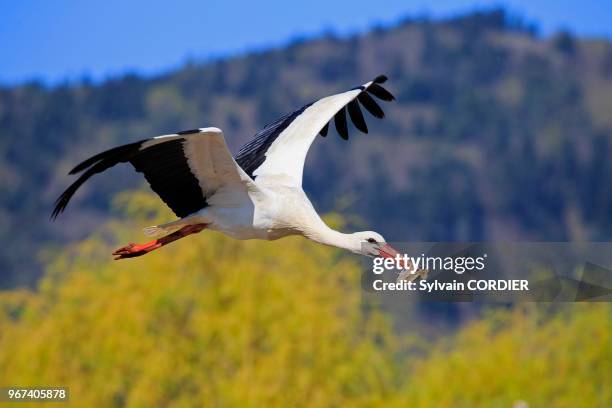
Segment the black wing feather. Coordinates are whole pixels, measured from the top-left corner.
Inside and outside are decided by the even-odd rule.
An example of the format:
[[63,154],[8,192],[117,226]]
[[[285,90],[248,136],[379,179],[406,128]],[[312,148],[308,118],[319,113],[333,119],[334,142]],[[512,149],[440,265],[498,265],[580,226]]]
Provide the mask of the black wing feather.
[[348,130],[346,116],[346,110],[343,106],[336,114],[334,117],[334,123],[337,131],[341,138],[348,141]]
[[374,83],[381,84],[387,81],[387,79],[388,79],[386,75],[378,75],[373,81]]
[[[178,217],[185,217],[207,206],[206,198],[200,187],[197,177],[192,173],[184,153],[183,146],[185,139],[181,138],[164,142],[142,149],[145,140],[117,147],[98,154],[86,160],[74,168],[69,174],[73,174],[84,171],[82,175],[60,195],[50,218],[54,219],[64,211],[70,200],[82,184],[94,175],[102,172],[120,163],[130,162],[137,172],[143,173],[152,190],[159,196]],[[187,137],[191,134],[200,133],[192,130],[179,133]]]
[[384,113],[378,104],[374,100],[370,95],[365,92],[361,92],[357,97],[359,101],[365,108],[369,112],[374,116],[381,119],[384,118]]
[[100,173],[121,162],[128,161],[124,158],[132,153],[132,149],[127,149],[128,146],[121,146],[127,148],[120,155],[115,151],[106,158],[101,159],[89,168],[72,184],[64,191],[56,201],[54,209],[50,218],[54,219],[64,211],[70,200],[80,186],[92,176],[98,173]]
[[256,178],[253,173],[265,160],[265,155],[269,147],[284,130],[306,109],[313,104],[310,103],[295,111],[285,115],[273,122],[267,125],[254,136],[253,139],[241,147],[235,158],[236,163],[252,178]]
[[319,132],[322,137],[326,137],[328,133],[329,126],[329,122],[327,122],[324,126]]
[[367,92],[371,93],[371,94],[380,99],[386,101],[391,101],[395,100],[395,97],[383,87],[375,83],[373,83],[369,88],[368,86]]
[[352,100],[348,105],[348,109],[349,115],[355,127],[364,133],[368,134],[368,128],[358,103],[356,100]]
[[140,147],[146,140],[146,139],[129,144],[116,147],[100,153],[89,158],[79,164],[70,171],[69,174],[73,175],[85,170],[104,158],[107,158],[117,156],[129,156],[130,152],[137,151]]
[[[201,190],[198,179],[192,172],[185,157],[183,147],[183,139],[178,139],[158,144],[147,148],[130,160],[136,171],[143,173],[152,190],[167,204],[178,217],[185,217],[207,206],[206,198]],[[159,168],[160,164],[164,168]]]

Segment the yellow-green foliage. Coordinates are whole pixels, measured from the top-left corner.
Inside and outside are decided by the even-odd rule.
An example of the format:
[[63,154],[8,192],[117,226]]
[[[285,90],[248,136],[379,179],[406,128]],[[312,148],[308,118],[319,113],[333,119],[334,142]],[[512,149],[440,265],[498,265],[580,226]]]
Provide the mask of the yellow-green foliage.
[[572,304],[559,308],[531,305],[520,307],[513,311],[497,312],[480,321],[473,322],[450,339],[437,346],[427,358],[418,360],[412,365],[407,397],[404,401],[410,406],[461,407],[510,407],[522,400],[532,407],[612,407],[612,389],[610,383],[612,368],[612,310],[608,304]]
[[[102,407],[114,404],[147,407],[170,406],[289,406],[300,404],[315,406],[342,406],[353,403],[379,402],[395,388],[392,335],[379,314],[370,314],[366,321],[360,304],[359,277],[355,263],[333,250],[296,238],[276,243],[233,241],[213,232],[206,232],[180,241],[144,257],[117,262],[109,261],[111,248],[100,239],[90,238],[53,263],[39,293],[27,295],[5,295],[2,304],[0,344],[0,384],[59,385],[70,386],[72,405],[80,407]],[[134,199],[123,202],[126,212],[134,214],[149,202],[146,195],[136,194]],[[141,235],[135,226],[114,226],[123,243]]]
[[[606,381],[611,370],[611,309],[606,305],[572,305],[552,314],[532,307],[496,313],[471,324],[446,341],[433,345],[421,356],[402,349],[406,341],[392,332],[383,315],[362,306],[357,263],[336,251],[295,237],[272,243],[234,241],[208,231],[183,240],[143,257],[119,262],[109,261],[108,236],[124,244],[137,236],[136,225],[118,223],[51,260],[49,270],[38,291],[17,291],[0,294],[0,385],[69,386],[72,407],[129,406],[133,407],[188,406],[334,406],[509,407],[521,399],[533,406],[575,407],[586,406],[612,406],[610,388]],[[148,194],[136,193],[118,200],[123,212],[141,226],[148,222],[138,213],[162,221],[165,216]]]

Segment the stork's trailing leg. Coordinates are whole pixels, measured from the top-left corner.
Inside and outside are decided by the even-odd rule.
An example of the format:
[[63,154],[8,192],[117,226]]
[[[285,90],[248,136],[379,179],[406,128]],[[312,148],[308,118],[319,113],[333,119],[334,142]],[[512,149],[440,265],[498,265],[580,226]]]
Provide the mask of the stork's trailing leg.
[[148,253],[163,246],[192,234],[199,233],[207,227],[207,224],[193,224],[185,226],[178,230],[172,233],[144,244],[137,244],[131,243],[114,251],[113,254],[115,256],[115,260],[140,256]]

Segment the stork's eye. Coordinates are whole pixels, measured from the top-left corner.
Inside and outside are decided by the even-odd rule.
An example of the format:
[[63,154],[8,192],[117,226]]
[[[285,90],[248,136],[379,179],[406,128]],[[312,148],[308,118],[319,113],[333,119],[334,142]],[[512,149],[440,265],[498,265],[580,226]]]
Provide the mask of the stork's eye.
[[373,238],[369,238],[368,237],[367,242],[372,243],[376,243],[377,241]]

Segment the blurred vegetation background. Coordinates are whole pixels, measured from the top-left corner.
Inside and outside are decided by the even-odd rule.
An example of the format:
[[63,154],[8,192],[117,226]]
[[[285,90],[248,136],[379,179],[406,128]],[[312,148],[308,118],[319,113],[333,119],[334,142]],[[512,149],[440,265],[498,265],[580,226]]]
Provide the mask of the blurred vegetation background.
[[512,309],[493,310],[449,336],[431,340],[421,334],[417,325],[401,335],[394,331],[392,321],[374,306],[361,302],[359,263],[340,252],[296,237],[282,241],[282,257],[277,243],[252,241],[240,242],[212,233],[191,240],[189,245],[172,245],[136,261],[118,262],[109,261],[110,241],[125,242],[140,222],[150,222],[169,211],[160,208],[155,195],[137,192],[120,198],[122,217],[100,228],[97,234],[59,254],[51,255],[48,272],[36,291],[16,290],[0,294],[0,384],[69,386],[71,407],[299,406],[320,407],[346,406],[449,407],[607,407],[612,403],[609,375],[612,368],[612,306],[604,302],[554,306],[528,304]]
[[0,289],[0,384],[70,386],[72,406],[342,406],[531,407],[612,407],[612,393],[607,380],[612,369],[611,309],[608,304],[528,305],[482,310],[463,304],[418,304],[406,312],[401,331],[386,311],[361,299],[359,265],[351,256],[295,238],[274,242],[237,242],[210,231],[133,261],[111,262],[109,254],[114,245],[138,240],[143,226],[173,218],[126,165],[94,180],[78,194],[65,215],[53,224],[48,219],[54,199],[69,184],[68,170],[83,158],[113,146],[151,136],[204,126],[221,127],[233,152],[266,123],[312,100],[352,87],[384,72],[391,78],[387,86],[397,97],[385,120],[371,125],[368,136],[353,132],[349,144],[333,136],[314,144],[305,169],[305,188],[320,213],[343,212],[344,219],[330,214],[329,221],[346,230],[365,227],[379,231],[390,241],[610,240],[612,201],[612,42],[602,39],[578,38],[566,31],[544,39],[535,26],[496,8],[446,20],[406,19],[397,25],[342,39],[330,33],[319,38],[295,41],[287,47],[209,62],[192,61],[177,71],[146,78],[130,74],[97,83],[87,80],[54,86],[33,82],[0,90]]

